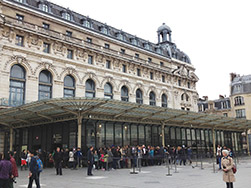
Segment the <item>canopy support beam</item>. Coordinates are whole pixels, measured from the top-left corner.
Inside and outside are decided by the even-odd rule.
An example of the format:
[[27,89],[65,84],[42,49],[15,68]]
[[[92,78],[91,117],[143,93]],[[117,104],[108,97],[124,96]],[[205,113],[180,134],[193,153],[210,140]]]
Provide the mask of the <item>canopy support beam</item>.
[[249,157],[250,155],[250,149],[248,135],[248,129],[246,129],[246,133],[247,147],[247,151]]

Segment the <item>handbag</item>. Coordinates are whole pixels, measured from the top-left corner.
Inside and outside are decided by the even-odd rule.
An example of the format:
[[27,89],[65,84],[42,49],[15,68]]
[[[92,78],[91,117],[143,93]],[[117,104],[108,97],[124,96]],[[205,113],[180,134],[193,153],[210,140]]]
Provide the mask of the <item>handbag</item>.
[[237,172],[237,169],[235,165],[234,164],[232,170],[234,174]]
[[[234,163],[232,169],[232,170],[234,174],[237,172],[237,169]],[[230,164],[231,162],[231,160],[229,159]]]

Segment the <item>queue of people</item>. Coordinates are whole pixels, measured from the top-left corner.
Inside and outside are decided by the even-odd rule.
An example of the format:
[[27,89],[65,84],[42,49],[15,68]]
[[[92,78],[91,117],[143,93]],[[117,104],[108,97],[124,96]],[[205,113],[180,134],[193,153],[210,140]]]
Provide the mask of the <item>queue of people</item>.
[[[50,153],[42,152],[41,150],[33,151],[22,150],[20,157],[21,172],[23,170],[29,169],[29,183],[28,188],[31,188],[34,180],[38,188],[40,188],[40,172],[38,168],[38,158],[42,163],[46,164],[45,167],[56,167],[56,175],[63,175],[62,168],[77,169],[83,166],[86,160],[87,172],[88,177],[93,175],[92,170],[103,170],[105,171],[114,170],[122,168],[132,168],[138,166],[147,166],[160,165],[166,162],[182,165],[192,164],[192,159],[193,153],[191,147],[180,146],[176,147],[159,147],[147,146],[144,145],[140,146],[126,146],[122,147],[118,146],[114,146],[101,148],[94,148],[91,146],[86,154],[87,158],[85,158],[80,148],[65,149],[65,150],[58,147],[54,152]],[[0,188],[14,188],[13,183],[15,183],[18,176],[17,159],[16,152],[9,152],[4,155],[0,153]],[[234,165],[232,157],[233,157],[233,153],[230,148],[222,147],[218,145],[216,153],[217,161],[219,165],[219,169],[222,169],[224,182],[226,182],[227,188],[233,188],[233,183],[235,179],[232,169]]]

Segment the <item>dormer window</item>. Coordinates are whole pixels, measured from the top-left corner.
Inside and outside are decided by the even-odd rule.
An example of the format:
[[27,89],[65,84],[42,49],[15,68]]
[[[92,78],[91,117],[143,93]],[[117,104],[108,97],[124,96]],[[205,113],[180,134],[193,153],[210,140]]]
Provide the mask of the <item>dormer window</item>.
[[125,41],[125,37],[123,33],[117,33],[117,37],[120,41],[121,40]]
[[41,10],[45,12],[49,12],[49,8],[48,5],[44,4],[41,5]]
[[108,28],[102,26],[101,28],[101,32],[104,34],[108,35],[109,33],[108,32]]
[[88,28],[92,28],[92,24],[91,21],[87,20],[84,20],[83,23],[84,26]]
[[71,15],[69,13],[65,12],[63,12],[62,15],[63,18],[70,21],[71,19]]
[[144,46],[145,49],[150,50],[150,47],[148,43],[145,43]]
[[163,50],[161,48],[157,48],[156,51],[158,54],[163,54]]
[[134,38],[131,40],[131,41],[133,45],[138,46],[138,40]]

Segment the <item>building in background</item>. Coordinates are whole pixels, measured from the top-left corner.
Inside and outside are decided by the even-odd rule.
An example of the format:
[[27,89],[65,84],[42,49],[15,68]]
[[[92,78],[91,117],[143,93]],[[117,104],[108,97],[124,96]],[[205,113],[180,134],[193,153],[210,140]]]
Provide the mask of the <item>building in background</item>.
[[198,111],[201,112],[211,114],[213,114],[221,116],[229,117],[233,117],[232,114],[231,107],[230,98],[219,95],[219,99],[215,100],[208,100],[208,97],[206,96],[198,100]]
[[[231,109],[233,116],[237,118],[251,120],[251,75],[245,75],[241,76],[237,74],[231,72],[230,76],[231,80],[230,87],[230,99],[232,108]],[[247,130],[248,134],[249,144],[251,144],[251,130]],[[246,145],[247,141],[245,135],[243,138],[243,141]]]

